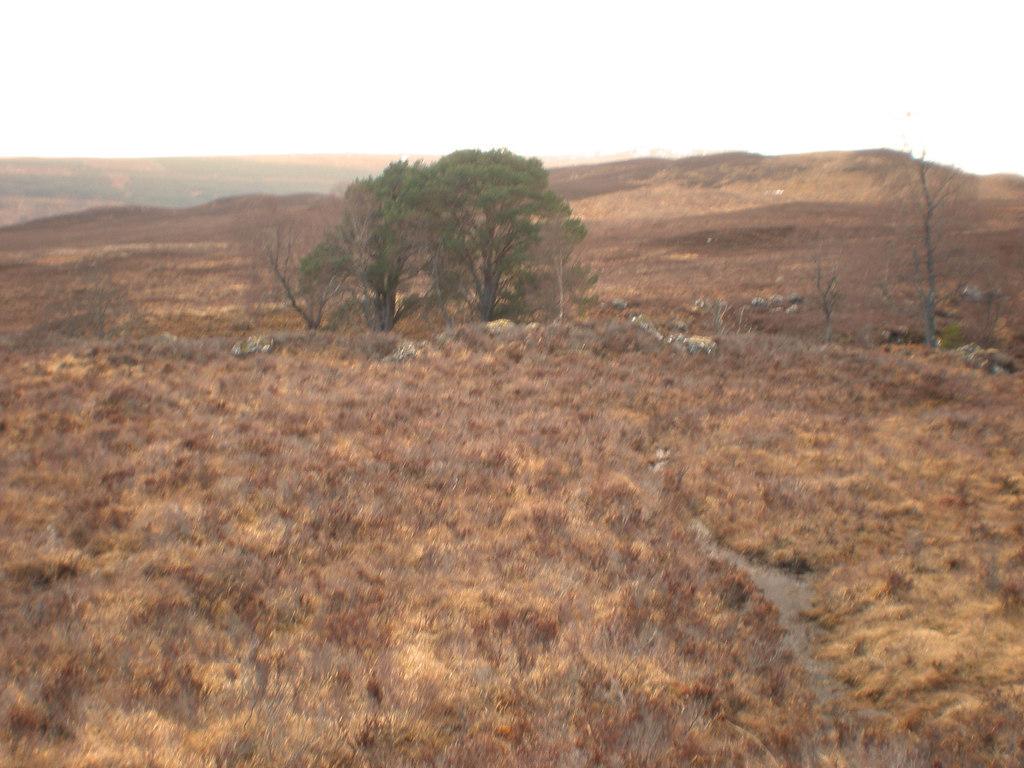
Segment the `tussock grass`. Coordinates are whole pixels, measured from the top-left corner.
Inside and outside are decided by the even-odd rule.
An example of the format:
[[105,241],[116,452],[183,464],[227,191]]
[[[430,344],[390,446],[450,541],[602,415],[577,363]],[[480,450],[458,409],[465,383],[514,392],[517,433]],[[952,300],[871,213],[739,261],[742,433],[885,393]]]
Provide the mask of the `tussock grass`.
[[[474,326],[441,335],[411,360],[386,361],[398,337],[287,336],[273,354],[238,360],[217,340],[149,339],[1,348],[3,429],[0,445],[0,612],[0,760],[12,765],[287,765],[542,764],[875,765],[901,754],[911,764],[1000,765],[1018,752],[1020,603],[1013,570],[1024,552],[1021,527],[1019,378],[995,378],[949,366],[944,359],[822,348],[756,335],[724,338],[716,358],[680,356],[629,323],[594,323],[492,332]],[[687,525],[695,517],[737,551],[816,578],[819,651],[849,688],[826,709],[783,641],[776,613],[745,576],[705,555]]]

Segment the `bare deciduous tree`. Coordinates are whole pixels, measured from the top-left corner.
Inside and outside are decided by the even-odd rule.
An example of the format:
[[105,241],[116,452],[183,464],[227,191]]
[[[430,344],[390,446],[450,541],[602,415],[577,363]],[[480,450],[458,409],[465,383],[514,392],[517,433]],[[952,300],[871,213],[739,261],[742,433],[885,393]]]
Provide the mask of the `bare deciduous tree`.
[[126,289],[113,279],[109,263],[105,260],[82,261],[73,268],[69,283],[57,294],[52,312],[58,316],[60,330],[71,335],[105,337],[117,323],[123,320],[130,311]]
[[840,295],[839,285],[838,266],[833,264],[830,271],[826,273],[823,269],[822,259],[818,256],[815,260],[816,270],[816,286],[817,296],[825,318],[825,324],[824,339],[825,343],[830,343],[832,339],[832,316]]
[[[957,246],[957,235],[965,226],[967,209],[973,190],[969,177],[956,168],[928,162],[923,152],[920,156],[908,155],[908,176],[896,200],[899,226],[905,237],[905,254],[901,255],[894,275],[890,276],[887,269],[883,285],[885,296],[896,304],[909,297],[921,319],[925,344],[937,347],[936,316],[942,306],[962,290],[969,272],[969,266]],[[890,282],[892,277],[911,295],[902,295]]]
[[[990,265],[986,276],[965,287],[960,294],[960,306],[968,328],[980,344],[991,348],[999,343],[1000,328],[1004,319],[1015,314],[1015,309],[1020,299],[1018,292],[1012,287],[1019,284],[1020,277],[1014,275],[1012,268],[1000,270]],[[1024,276],[1024,262],[1017,269]]]
[[726,317],[730,307],[729,302],[723,299],[718,299],[712,306],[712,313],[715,329],[715,333],[720,336],[724,334],[726,329]]
[[586,229],[581,220],[574,217],[564,220],[553,219],[542,225],[532,281],[530,308],[562,323],[567,312],[586,300],[586,296],[597,280],[597,276],[588,269],[577,259],[572,258],[575,247],[586,237]]
[[259,258],[270,270],[283,292],[288,305],[301,316],[308,329],[315,330],[322,326],[329,303],[345,290],[344,275],[338,264],[340,256],[336,251],[331,251],[326,241],[320,242],[324,232],[330,225],[332,216],[337,216],[336,206],[326,203],[295,212],[285,211],[274,205],[261,221],[254,222],[255,250]]

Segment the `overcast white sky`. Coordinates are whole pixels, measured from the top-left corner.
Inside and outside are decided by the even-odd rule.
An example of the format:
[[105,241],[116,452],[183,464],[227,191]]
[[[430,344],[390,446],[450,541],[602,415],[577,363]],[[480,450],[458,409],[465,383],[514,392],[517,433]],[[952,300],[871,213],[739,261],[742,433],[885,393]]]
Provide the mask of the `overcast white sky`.
[[442,154],[461,148],[506,147],[521,154],[547,156],[663,149],[678,153],[740,149],[768,154],[881,147],[926,149],[929,157],[975,172],[1024,171],[1023,4],[1020,0],[860,0],[856,3],[827,0],[633,0],[611,4],[593,0],[522,0],[506,3],[453,0],[326,2],[75,0],[7,2],[0,12],[0,70],[3,74],[0,156],[143,156],[314,153]]

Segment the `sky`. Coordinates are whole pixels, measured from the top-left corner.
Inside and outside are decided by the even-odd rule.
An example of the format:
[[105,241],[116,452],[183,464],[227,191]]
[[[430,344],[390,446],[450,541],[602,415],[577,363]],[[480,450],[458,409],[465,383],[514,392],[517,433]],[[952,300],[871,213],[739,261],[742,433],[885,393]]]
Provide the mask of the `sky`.
[[886,0],[699,0],[635,0],[614,3],[568,0],[497,2],[362,0],[355,2],[183,0],[35,0],[6,3],[0,13],[1,157],[109,157],[282,154],[443,154],[459,149],[504,147],[527,156],[586,156],[658,150],[677,155],[737,150],[771,154],[886,147],[911,150],[974,173],[1024,172],[1023,5],[1019,0]]

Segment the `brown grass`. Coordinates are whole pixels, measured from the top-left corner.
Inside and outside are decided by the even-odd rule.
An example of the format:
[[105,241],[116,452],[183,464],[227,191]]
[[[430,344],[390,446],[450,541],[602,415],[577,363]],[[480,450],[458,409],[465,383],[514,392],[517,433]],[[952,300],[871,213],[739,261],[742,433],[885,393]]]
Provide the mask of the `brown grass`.
[[761,360],[762,376],[725,377],[713,387],[723,395],[701,420],[699,435],[676,450],[694,458],[674,479],[677,504],[692,511],[733,548],[778,567],[817,574],[818,604],[813,615],[826,631],[820,647],[858,706],[886,708],[902,726],[915,730],[932,721],[983,719],[991,691],[1018,684],[1022,651],[1016,593],[1024,501],[1016,489],[1024,428],[1018,404],[1022,392],[1018,378],[1000,379],[945,367],[941,354],[913,359],[773,347],[770,356],[753,347],[763,340],[733,339],[736,368]]
[[[397,764],[438,758],[471,763],[560,763],[577,760],[684,762],[699,755],[747,754],[751,733],[764,757],[789,755],[813,735],[801,672],[781,648],[772,609],[749,586],[700,554],[680,517],[661,507],[658,482],[645,461],[652,437],[635,390],[672,391],[663,369],[638,376],[648,354],[579,351],[641,331],[619,326],[606,331],[550,329],[523,337],[519,362],[508,357],[509,342],[467,329],[401,365],[351,355],[344,340],[294,338],[278,355],[237,362],[218,343],[155,341],[54,349],[48,356],[6,354],[4,401],[19,403],[5,422],[4,553],[4,749],[19,764],[187,764],[211,761],[251,764]],[[662,353],[657,368],[685,364]]]
[[[757,329],[820,340],[825,322],[814,296],[815,260],[837,268],[842,294],[834,319],[837,337],[847,343],[876,345],[880,328],[919,327],[920,319],[906,311],[912,305],[883,300],[880,284],[883,274],[894,275],[909,257],[907,209],[900,202],[909,177],[905,157],[891,151],[764,157],[740,154],[674,160],[642,160],[589,167],[554,169],[551,186],[568,197],[590,231],[583,247],[588,263],[601,275],[600,290],[605,299],[622,298],[663,325],[675,322],[702,330],[712,325],[707,315],[690,311],[696,299],[728,304],[725,322],[729,330]],[[969,285],[1002,290],[1002,318],[994,335],[999,345],[1024,358],[1024,228],[1024,189],[1015,176],[974,178],[955,212],[959,221],[948,242],[970,267],[962,276]],[[960,322],[977,341],[982,335],[978,304],[960,301],[948,305],[939,325]],[[791,313],[750,307],[752,298],[799,295],[807,300]]]
[[[832,763],[909,733],[911,753],[951,744],[980,765],[995,765],[1012,749],[1006,717],[1017,716],[1021,620],[1012,579],[1024,546],[1014,457],[1020,455],[1019,380],[949,369],[944,360],[811,348],[757,336],[730,337],[720,359],[693,360],[660,346],[633,325],[515,329],[505,338],[471,328],[440,337],[415,359],[391,364],[378,338],[289,337],[278,354],[236,361],[221,342],[156,339],[4,352],[3,545],[3,747],[12,765],[302,764],[506,763],[747,761],[753,765]],[[816,710],[807,677],[781,643],[774,611],[745,577],[705,556],[686,525],[698,516],[728,544],[755,557],[817,575],[821,652],[848,686],[837,711]],[[992,723],[996,740],[982,745],[978,723]],[[658,448],[669,453],[668,465],[651,469]]]
[[[809,343],[820,329],[809,304],[791,313],[738,307],[752,296],[797,292],[823,227],[854,265],[887,237],[881,223],[882,155],[780,159],[774,168],[742,155],[723,165],[649,162],[555,173],[592,231],[585,257],[600,272],[602,297],[623,296],[662,325],[714,331],[713,309],[691,306],[700,297],[729,303],[715,358],[683,356],[605,306],[583,323],[490,331],[476,326],[439,333],[420,317],[404,333],[428,343],[414,359],[389,361],[402,337],[300,333],[289,312],[270,303],[237,228],[275,201],[234,201],[191,212],[100,213],[0,232],[3,337],[0,348],[0,766],[512,765],[1003,766],[1021,761],[1024,508],[1022,377],[988,376],[944,351]],[[775,608],[745,574],[708,556],[691,525],[695,520],[748,559],[812,580],[814,653],[838,683],[833,699],[785,641]],[[135,309],[106,339],[65,339],[48,324],[47,299],[82,261],[112,264]],[[971,236],[1014,283],[1016,187],[992,179],[987,218]],[[847,281],[839,336],[858,342],[889,319]],[[276,352],[239,360],[230,345],[252,329],[276,334]],[[782,174],[810,202],[766,200]],[[1013,313],[1000,331],[1013,342]]]

